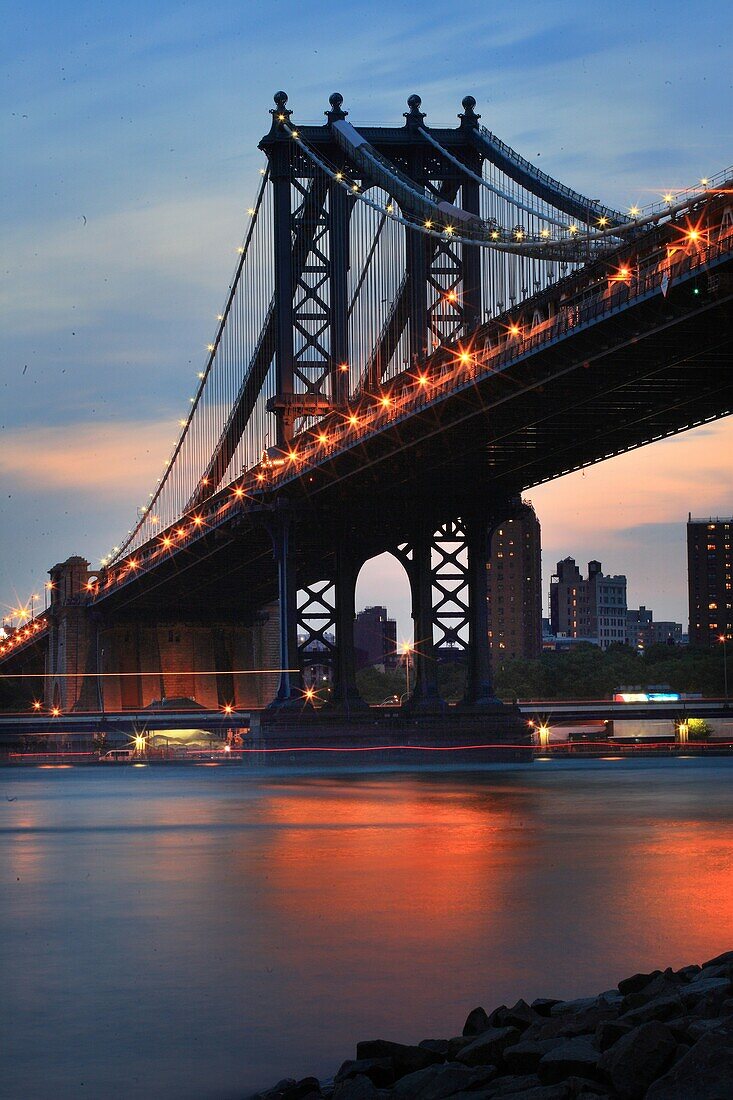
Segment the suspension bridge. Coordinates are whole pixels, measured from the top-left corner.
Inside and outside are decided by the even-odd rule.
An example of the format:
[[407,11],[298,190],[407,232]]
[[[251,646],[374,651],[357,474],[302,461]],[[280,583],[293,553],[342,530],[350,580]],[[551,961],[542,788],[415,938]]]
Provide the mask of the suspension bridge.
[[332,715],[360,715],[362,708],[355,685],[353,631],[356,578],[365,560],[388,551],[402,563],[409,578],[416,644],[412,715],[440,713],[434,649],[446,645],[464,650],[468,673],[465,703],[452,714],[505,714],[492,688],[486,600],[486,566],[493,529],[515,513],[522,491],[548,480],[729,414],[732,400],[733,168],[642,209],[617,211],[549,177],[481,125],[474,97],[464,97],[457,126],[433,129],[414,94],[400,126],[356,126],[334,92],[322,125],[298,125],[284,92],[278,92],[260,148],[267,158],[230,287],[175,447],[128,532],[95,569],[74,557],[50,569],[49,609],[0,642],[0,674],[44,677],[44,697],[35,704],[54,713],[140,708],[163,696],[190,696],[209,708],[270,707],[274,716],[303,706],[303,668],[327,662],[333,672]]

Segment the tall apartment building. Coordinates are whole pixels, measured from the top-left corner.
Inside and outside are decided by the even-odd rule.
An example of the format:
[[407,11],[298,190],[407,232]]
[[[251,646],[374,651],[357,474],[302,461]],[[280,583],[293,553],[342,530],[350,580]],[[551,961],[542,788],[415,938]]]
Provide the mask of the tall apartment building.
[[356,616],[354,626],[354,643],[357,668],[380,666],[384,669],[396,667],[399,659],[397,649],[397,625],[396,620],[389,618],[387,610],[384,606],[373,606],[360,611]]
[[588,562],[588,578],[583,577],[574,559],[569,557],[557,563],[556,574],[551,578],[550,595],[551,628],[554,635],[590,639],[604,650],[614,642],[626,643],[626,577],[622,575],[603,575],[600,561]]
[[691,645],[712,646],[722,637],[733,640],[733,557],[731,549],[733,542],[733,517],[694,519],[689,515],[687,526],[689,613],[689,640]]
[[541,527],[531,503],[523,502],[519,516],[504,522],[493,534],[487,571],[487,590],[490,650],[494,664],[498,659],[515,657],[534,658],[541,654],[542,646]]

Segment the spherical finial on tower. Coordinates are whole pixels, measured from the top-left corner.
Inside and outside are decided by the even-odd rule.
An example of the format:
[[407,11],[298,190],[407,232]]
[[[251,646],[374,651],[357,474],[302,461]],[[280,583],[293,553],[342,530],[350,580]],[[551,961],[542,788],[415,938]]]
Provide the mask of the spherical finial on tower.
[[334,122],[344,120],[348,112],[342,111],[343,95],[338,92],[333,92],[329,97],[329,102],[331,109],[325,113],[327,118],[327,125]]
[[274,101],[278,109],[284,110],[288,101],[288,96],[286,92],[282,91],[279,91],[274,94]]
[[407,104],[409,111],[404,113],[407,127],[414,129],[421,126],[425,115],[420,109],[422,101],[420,95],[413,94],[408,97]]
[[478,121],[481,116],[475,112],[476,100],[473,96],[467,95],[462,100],[462,105],[464,109],[464,113],[457,115],[461,122],[461,128],[478,128]]
[[288,97],[287,93],[283,91],[277,91],[274,95],[275,108],[270,110],[272,118],[272,124],[270,134],[274,135],[279,132],[283,133],[283,123],[288,121],[293,112],[287,108]]

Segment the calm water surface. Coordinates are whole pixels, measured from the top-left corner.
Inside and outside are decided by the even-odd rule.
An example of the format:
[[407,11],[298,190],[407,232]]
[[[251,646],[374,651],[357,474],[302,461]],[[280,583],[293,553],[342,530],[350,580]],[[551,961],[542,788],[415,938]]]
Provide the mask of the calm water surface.
[[407,1040],[460,1033],[468,1009],[542,995],[573,996],[600,991],[639,968],[687,964],[733,948],[732,760],[541,762],[482,770],[303,774],[218,767],[0,771],[0,944],[2,975],[0,1042],[3,1047],[0,1096],[17,1098],[236,1098],[287,1075],[331,1074],[359,1038],[383,1036]]

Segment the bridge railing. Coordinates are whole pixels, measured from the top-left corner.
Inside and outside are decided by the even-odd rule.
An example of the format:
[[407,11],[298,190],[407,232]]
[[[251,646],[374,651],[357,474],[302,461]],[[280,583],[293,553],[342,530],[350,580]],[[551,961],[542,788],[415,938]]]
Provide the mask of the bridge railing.
[[48,631],[50,625],[48,619],[39,617],[33,619],[24,627],[19,627],[0,641],[0,659],[8,657],[22,650],[27,645],[31,644]]
[[[661,290],[666,294],[672,284],[730,254],[733,249],[733,228],[714,241],[669,250],[655,267],[644,272],[608,273],[584,291],[590,296],[581,302],[563,301],[557,313],[533,326],[513,326],[511,316],[521,316],[528,303],[477,331],[470,351],[468,344],[443,347],[426,359],[421,368],[395,377],[380,393],[361,395],[356,405],[335,424],[332,414],[293,442],[290,451],[281,458],[254,468],[211,498],[192,515],[188,515],[108,573],[101,587],[105,592],[129,580],[162,557],[198,540],[206,531],[226,521],[235,509],[240,510],[259,500],[261,490],[276,488],[301,475],[306,465],[316,465],[477,380],[506,369],[529,354]],[[504,330],[503,342],[475,350],[482,339],[489,340],[497,333],[497,327]]]

